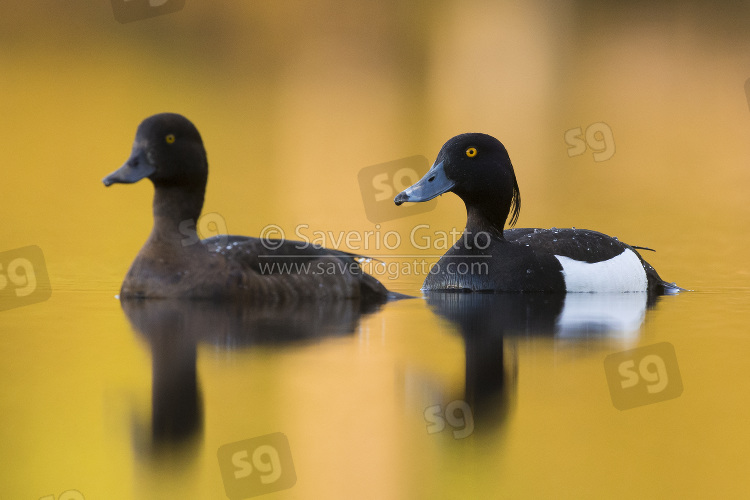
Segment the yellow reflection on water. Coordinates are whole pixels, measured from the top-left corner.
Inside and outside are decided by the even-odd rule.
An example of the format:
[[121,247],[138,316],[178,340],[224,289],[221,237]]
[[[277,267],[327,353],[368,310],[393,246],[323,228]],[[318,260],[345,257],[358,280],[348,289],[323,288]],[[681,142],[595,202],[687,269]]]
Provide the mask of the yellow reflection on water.
[[[0,8],[0,135],[3,139],[1,252],[34,244],[42,249],[53,292],[48,300],[0,312],[0,390],[2,481],[7,498],[40,498],[75,489],[88,498],[226,498],[217,452],[221,446],[277,432],[287,435],[298,481],[278,498],[632,497],[739,496],[747,489],[747,384],[744,377],[748,307],[748,145],[750,114],[743,84],[750,77],[745,6],[710,9],[698,3],[659,7],[537,2],[521,7],[486,1],[355,4],[335,0],[295,6],[247,2],[218,6],[189,1],[180,12],[126,24],[116,23],[109,4],[73,7],[52,2]],[[473,390],[465,333],[421,298],[393,303],[361,319],[346,333],[311,342],[235,346],[200,340],[185,354],[182,376],[195,383],[194,404],[201,412],[189,439],[166,447],[154,446],[152,425],[162,397],[155,389],[153,344],[133,327],[114,296],[129,265],[150,231],[152,187],[146,182],[103,188],[100,179],[126,161],[139,120],[163,110],[183,113],[199,127],[208,151],[210,173],[204,213],[217,213],[230,233],[256,235],[273,223],[292,237],[300,226],[333,234],[395,231],[404,244],[368,252],[392,264],[420,255],[432,263],[445,249],[419,249],[408,237],[416,224],[426,224],[431,234],[462,229],[466,213],[455,195],[442,196],[434,211],[375,224],[367,218],[356,174],[366,167],[420,154],[432,162],[443,142],[459,132],[483,131],[501,138],[510,152],[524,199],[518,227],[574,227],[595,229],[658,251],[644,254],[665,279],[697,291],[657,301],[635,336],[503,335],[488,376],[505,377],[493,390],[493,403],[467,438],[455,439],[451,425],[431,434],[427,408],[462,400]],[[613,406],[603,366],[606,355],[661,342],[673,344],[685,391],[677,398],[622,411]],[[615,153],[599,162],[591,145],[572,157],[566,131],[604,123]],[[378,275],[390,289],[418,295],[422,274]],[[494,319],[500,332],[508,320]]]

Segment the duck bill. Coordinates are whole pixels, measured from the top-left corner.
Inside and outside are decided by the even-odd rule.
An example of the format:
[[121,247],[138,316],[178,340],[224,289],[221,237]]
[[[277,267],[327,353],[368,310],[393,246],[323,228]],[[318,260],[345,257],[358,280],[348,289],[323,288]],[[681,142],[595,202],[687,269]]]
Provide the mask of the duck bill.
[[154,173],[155,167],[149,162],[144,148],[140,147],[134,147],[130,157],[121,167],[107,176],[102,181],[106,187],[116,183],[123,183],[125,184],[134,183]]
[[394,201],[397,206],[405,202],[423,202],[431,200],[436,197],[449,191],[455,186],[455,182],[450,180],[446,175],[444,169],[444,161],[433,165],[427,173],[415,184],[400,193],[395,197]]

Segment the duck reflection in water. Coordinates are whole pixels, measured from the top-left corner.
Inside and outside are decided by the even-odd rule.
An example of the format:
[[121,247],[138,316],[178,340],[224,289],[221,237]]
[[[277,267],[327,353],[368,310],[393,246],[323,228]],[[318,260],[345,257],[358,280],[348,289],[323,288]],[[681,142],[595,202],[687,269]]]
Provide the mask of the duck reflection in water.
[[506,420],[513,406],[518,374],[518,366],[514,346],[516,339],[529,336],[545,336],[574,341],[620,339],[636,339],[649,307],[653,307],[661,297],[645,293],[578,293],[558,294],[536,293],[491,293],[425,292],[426,300],[431,310],[457,327],[463,339],[465,347],[465,381],[464,394],[450,399],[466,401],[476,432],[493,431]]
[[[177,445],[189,447],[199,443],[203,427],[203,413],[201,393],[196,368],[198,343],[206,343],[229,349],[259,345],[281,345],[295,343],[313,342],[330,336],[344,336],[354,332],[362,316],[378,309],[379,303],[365,303],[350,300],[304,301],[272,306],[256,306],[235,302],[224,303],[175,299],[154,300],[140,299],[122,299],[121,305],[133,328],[148,342],[152,355],[152,415],[148,451],[156,453]],[[135,441],[140,444],[145,437],[136,435]]]

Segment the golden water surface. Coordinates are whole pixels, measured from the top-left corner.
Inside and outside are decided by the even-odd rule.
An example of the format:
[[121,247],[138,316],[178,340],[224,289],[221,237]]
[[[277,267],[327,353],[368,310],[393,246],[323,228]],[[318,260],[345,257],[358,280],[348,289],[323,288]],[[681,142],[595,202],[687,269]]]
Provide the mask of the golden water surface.
[[[147,1],[60,2],[48,0],[0,6],[0,350],[0,497],[16,499],[235,499],[270,492],[266,498],[746,498],[750,493],[750,382],[747,358],[750,348],[750,208],[750,112],[744,84],[750,76],[750,6],[693,2],[651,3],[442,1],[187,2],[175,12],[149,17]],[[127,159],[138,122],[163,110],[185,114],[201,131],[208,153],[210,173],[201,233],[257,235],[270,230],[381,259],[367,263],[389,289],[416,296],[361,316],[347,308],[246,313],[206,305],[150,304],[128,309],[115,298],[124,275],[151,228],[151,183],[103,187],[100,180]],[[446,139],[463,132],[487,132],[503,141],[511,156],[524,200],[518,227],[571,227],[595,229],[656,251],[643,253],[664,278],[692,290],[645,305],[645,298],[582,298],[542,304],[515,297],[422,297],[424,272],[414,261],[433,263],[446,249],[435,240],[462,229],[466,216],[460,200],[450,193],[421,213],[378,220],[379,201],[362,195],[363,169],[419,155],[426,169]],[[115,19],[113,4],[140,10],[144,18],[122,23]],[[387,205],[401,185],[388,176],[380,187]]]

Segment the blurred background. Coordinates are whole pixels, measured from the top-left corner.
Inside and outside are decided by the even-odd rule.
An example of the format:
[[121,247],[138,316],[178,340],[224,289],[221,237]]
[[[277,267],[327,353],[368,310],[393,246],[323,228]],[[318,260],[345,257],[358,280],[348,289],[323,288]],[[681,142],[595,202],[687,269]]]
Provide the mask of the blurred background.
[[[287,433],[297,474],[297,485],[274,494],[281,498],[587,497],[746,495],[748,386],[744,379],[748,308],[750,97],[745,91],[750,74],[750,4],[726,2],[451,1],[197,2],[159,16],[142,0],[44,1],[7,3],[0,8],[0,146],[2,150],[0,252],[37,244],[43,253],[52,289],[50,300],[0,312],[0,456],[4,463],[0,476],[7,498],[40,498],[76,489],[84,498],[226,498],[215,453],[221,445],[274,432]],[[128,268],[150,231],[152,188],[148,182],[105,189],[100,180],[127,160],[137,125],[147,116],[164,111],[182,113],[196,124],[207,148],[210,171],[204,213],[216,213],[230,234],[257,235],[273,223],[292,237],[299,224],[330,232],[397,231],[405,245],[371,252],[380,256],[422,253],[434,261],[441,251],[410,248],[407,235],[416,224],[429,224],[431,232],[464,228],[464,205],[453,195],[442,196],[433,210],[376,224],[368,218],[358,175],[362,169],[417,155],[432,162],[443,143],[460,132],[484,132],[499,138],[509,150],[524,201],[517,226],[591,228],[658,251],[644,255],[664,278],[696,292],[659,301],[629,346],[668,340],[675,345],[686,392],[673,401],[621,412],[611,406],[601,361],[624,344],[559,341],[553,338],[521,339],[514,349],[518,370],[515,411],[493,438],[455,440],[426,432],[421,410],[435,400],[424,395],[453,393],[463,386],[465,364],[460,335],[420,299],[400,302],[362,319],[353,334],[310,346],[229,350],[201,344],[197,349],[204,424],[197,448],[158,460],[143,450],[144,430],[152,408],[152,343],[137,335],[114,297]],[[379,276],[390,289],[418,296],[423,275]],[[131,9],[137,19],[118,23],[115,8]]]

